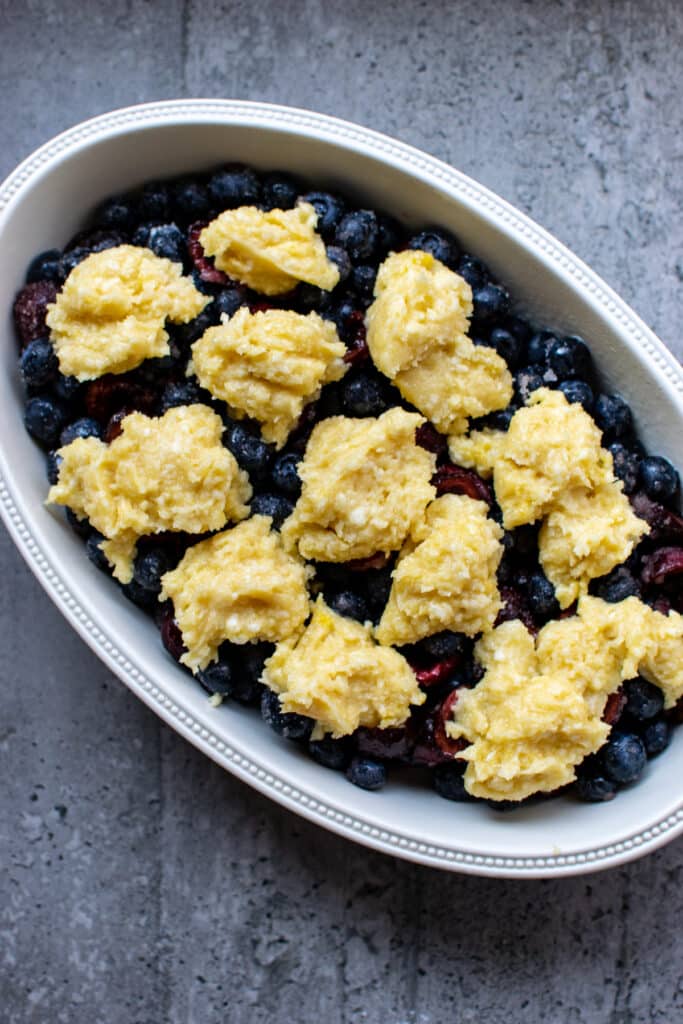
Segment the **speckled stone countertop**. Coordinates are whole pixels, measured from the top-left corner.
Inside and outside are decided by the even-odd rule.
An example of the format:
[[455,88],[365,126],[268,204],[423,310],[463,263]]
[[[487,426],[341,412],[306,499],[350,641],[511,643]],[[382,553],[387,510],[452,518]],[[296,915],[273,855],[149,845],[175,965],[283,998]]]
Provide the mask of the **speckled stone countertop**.
[[[369,852],[303,822],[224,773],[166,728],[103,667],[62,620],[2,531],[0,709],[0,1020],[5,1024],[254,1024],[281,1022],[341,1024],[466,1024],[672,1024],[683,1019],[681,914],[683,910],[683,840],[621,870],[569,880],[519,883],[443,874]],[[280,4],[186,0],[183,4],[112,0],[96,3],[0,0],[0,177],[47,137],[89,115],[143,100],[181,96],[243,97],[314,107],[388,132],[446,159],[511,200],[560,237],[613,285],[680,356],[683,312],[683,110],[680,99],[683,6],[675,1],[563,0],[388,2],[289,0]]]

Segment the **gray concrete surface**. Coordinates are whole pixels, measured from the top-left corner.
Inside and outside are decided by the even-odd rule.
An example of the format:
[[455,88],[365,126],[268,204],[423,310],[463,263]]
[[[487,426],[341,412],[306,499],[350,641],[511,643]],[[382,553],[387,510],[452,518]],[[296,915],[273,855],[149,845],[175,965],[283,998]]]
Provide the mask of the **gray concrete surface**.
[[[495,1024],[675,1024],[683,1019],[681,915],[683,908],[683,842],[617,871],[567,881],[515,883],[442,874],[383,857],[334,838],[273,805],[215,767],[163,726],[106,671],[63,622],[2,532],[0,607],[0,1021],[4,1024],[257,1024],[261,1022],[407,1024],[484,1021]],[[123,104],[174,96],[237,96],[311,106],[385,130],[453,162],[531,213],[601,272],[679,354],[682,299],[683,116],[680,103],[683,8],[676,0],[564,0],[363,3],[359,0],[274,3],[118,0],[90,3],[0,0],[0,176],[47,137],[85,117]]]

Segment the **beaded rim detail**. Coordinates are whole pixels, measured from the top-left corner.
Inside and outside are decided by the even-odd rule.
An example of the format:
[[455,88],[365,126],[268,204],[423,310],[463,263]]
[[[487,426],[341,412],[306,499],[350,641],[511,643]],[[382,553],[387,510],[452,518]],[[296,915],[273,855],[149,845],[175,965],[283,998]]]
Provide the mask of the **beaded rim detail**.
[[[408,835],[375,826],[372,822],[346,813],[296,787],[238,751],[175,702],[112,642],[103,623],[97,623],[72,595],[23,520],[9,486],[0,471],[0,511],[12,537],[39,581],[63,614],[100,658],[146,703],[182,735],[232,773],[291,810],[356,842],[426,865],[473,874],[528,878],[579,874],[621,864],[652,851],[683,832],[683,803],[662,819],[611,844],[572,853],[560,853],[544,856],[497,856],[422,842]],[[670,387],[683,396],[683,368],[633,311],[595,273],[550,234],[504,200],[455,169],[413,147],[369,129],[327,115],[250,100],[167,100],[116,110],[81,123],[44,144],[19,165],[0,186],[0,217],[17,195],[47,164],[80,144],[96,141],[113,131],[196,121],[300,131],[328,142],[341,142],[380,158],[385,158],[486,213],[571,278],[647,357]]]

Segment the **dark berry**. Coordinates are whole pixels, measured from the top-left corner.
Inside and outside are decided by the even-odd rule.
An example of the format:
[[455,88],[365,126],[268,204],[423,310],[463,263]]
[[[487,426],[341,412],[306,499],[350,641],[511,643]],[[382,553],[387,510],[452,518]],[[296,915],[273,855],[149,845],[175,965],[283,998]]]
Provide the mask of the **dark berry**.
[[513,417],[518,410],[515,405],[510,405],[504,409],[491,413],[477,421],[477,429],[488,428],[499,431],[506,432],[509,428]]
[[473,302],[474,306],[473,319],[479,324],[488,323],[505,316],[509,308],[510,300],[508,292],[500,286],[492,283],[488,283],[473,289]]
[[623,482],[624,493],[628,495],[633,493],[638,485],[640,466],[640,459],[638,455],[619,442],[614,442],[607,447],[612,456],[615,476]]
[[514,383],[515,391],[520,402],[525,404],[534,391],[544,386],[544,382],[542,377],[537,371],[536,366],[528,366],[518,371],[514,378]]
[[645,492],[650,499],[664,503],[671,500],[679,489],[680,482],[678,473],[668,459],[660,456],[648,456],[641,461],[640,468],[640,481]]
[[60,437],[60,446],[66,446],[78,438],[82,438],[95,437],[102,440],[103,434],[101,425],[95,420],[89,417],[82,417],[66,426],[62,431]]
[[343,215],[335,234],[335,243],[347,250],[352,260],[364,263],[372,259],[377,248],[379,232],[376,214],[371,210],[355,210]]
[[210,209],[210,202],[208,190],[204,185],[192,180],[174,183],[171,192],[174,211],[183,221],[191,223],[202,218],[208,214]]
[[639,583],[628,569],[624,566],[618,566],[608,574],[596,580],[591,587],[591,592],[596,596],[610,603],[617,603],[632,596],[641,597],[641,592]]
[[619,784],[628,784],[636,781],[641,775],[646,763],[646,752],[643,742],[637,735],[629,733],[616,733],[609,740],[603,749],[602,757],[606,773],[610,779]]
[[359,265],[353,269],[352,275],[352,286],[355,292],[364,299],[372,299],[377,273],[377,269],[373,266],[367,265]]
[[46,338],[37,338],[30,342],[23,351],[20,361],[20,369],[22,380],[27,388],[37,390],[44,388],[57,378],[59,367],[57,356],[50,341]]
[[553,585],[540,570],[529,575],[527,586],[527,599],[532,612],[538,618],[545,619],[557,616],[560,612]]
[[240,285],[230,286],[219,291],[209,308],[211,315],[215,318],[215,322],[218,323],[222,316],[232,317],[235,313],[246,301],[246,289]]
[[339,280],[336,287],[345,283],[352,273],[352,263],[349,254],[343,247],[336,245],[329,245],[326,251],[328,259],[336,265],[339,273]]
[[52,385],[52,391],[56,397],[66,404],[73,403],[79,395],[82,390],[82,383],[78,381],[76,377],[67,377],[59,373]]
[[335,739],[326,735],[323,739],[310,741],[308,747],[309,755],[319,764],[334,771],[342,771],[347,767],[350,758],[349,743],[346,738]]
[[62,456],[58,455],[56,451],[50,451],[47,456],[46,465],[46,470],[48,482],[52,485],[54,485],[58,482],[59,474],[59,469],[62,462]]
[[648,757],[652,757],[657,755],[667,748],[671,740],[672,734],[672,729],[669,723],[664,719],[659,719],[648,724],[642,732],[642,738],[646,751]]
[[61,283],[62,278],[61,269],[61,254],[59,250],[55,249],[51,249],[43,252],[36,256],[30,263],[27,269],[26,276],[26,283],[32,283],[45,280],[50,281],[57,284]]
[[575,790],[577,795],[582,801],[589,802],[606,802],[613,799],[617,793],[617,783],[603,774],[592,774],[590,775],[579,775],[575,784]]
[[489,339],[489,343],[505,361],[512,370],[516,369],[524,362],[526,355],[526,347],[513,333],[506,329],[501,327],[496,327],[491,332]]
[[137,215],[140,220],[159,223],[167,220],[169,216],[171,199],[169,188],[164,182],[149,182],[143,186],[142,192],[138,199],[138,206]]
[[278,456],[274,461],[271,476],[274,485],[281,491],[290,497],[297,498],[301,490],[301,481],[298,472],[299,456],[294,453],[285,453]]
[[271,447],[254,435],[240,422],[231,421],[227,424],[223,437],[224,444],[232,453],[241,467],[256,481],[264,481],[267,476],[272,454]]
[[628,433],[632,426],[632,417],[630,407],[620,395],[612,395],[600,394],[596,399],[593,414],[595,421],[607,440],[611,440],[619,438]]
[[201,401],[201,392],[198,383],[192,380],[188,380],[181,383],[175,382],[171,382],[165,386],[161,398],[160,409],[162,414],[171,408],[185,406],[195,404]]
[[179,662],[181,657],[185,652],[185,647],[181,630],[175,618],[172,606],[170,605],[164,609],[161,616],[160,627],[161,639],[164,647],[174,660]]
[[641,677],[637,677],[624,682],[623,686],[627,701],[625,710],[637,721],[645,721],[655,718],[663,710],[664,700],[662,691],[651,683]]
[[564,380],[559,384],[559,389],[564,395],[568,402],[572,403],[581,404],[586,411],[590,414],[592,411],[594,403],[594,394],[592,389],[589,384],[581,380]]
[[233,670],[227,661],[222,660],[210,665],[197,673],[197,677],[198,681],[204,690],[211,694],[218,694],[222,696],[230,696],[234,688],[233,675]]
[[261,188],[257,177],[253,171],[246,167],[239,165],[232,165],[217,172],[210,178],[208,187],[211,198],[222,209],[232,208],[244,205],[253,205],[259,202],[261,195]]
[[409,719],[405,725],[386,728],[360,728],[356,731],[355,736],[358,754],[382,761],[395,760],[406,760],[412,752],[415,739],[415,727]]
[[55,447],[65,423],[66,416],[63,406],[54,399],[47,397],[34,397],[27,402],[24,415],[24,422],[27,430],[32,437],[47,447]]
[[460,802],[467,802],[473,799],[465,788],[464,775],[466,764],[462,762],[453,761],[435,766],[432,773],[433,786],[438,795],[445,799]]
[[134,579],[138,585],[156,595],[160,593],[162,584],[160,579],[170,568],[169,556],[164,548],[156,547],[141,553],[136,557],[134,568]]
[[137,205],[134,199],[128,195],[120,195],[108,198],[96,210],[93,219],[96,224],[100,226],[124,231],[131,227],[137,215]]
[[187,258],[187,248],[184,234],[174,222],[151,226],[145,245],[157,256],[168,259],[173,262],[183,264]]
[[505,328],[516,337],[518,341],[526,350],[531,339],[534,333],[534,330],[529,322],[519,317],[513,316],[508,316],[505,321]]
[[342,383],[342,404],[345,415],[359,417],[377,417],[387,409],[387,404],[385,399],[381,382],[374,377],[363,373],[359,373],[355,375],[351,375]]
[[282,495],[269,493],[262,493],[254,496],[251,502],[251,511],[253,515],[262,515],[272,517],[272,529],[279,530],[284,522],[292,513],[294,509],[294,504],[288,499]]
[[437,229],[427,229],[410,238],[407,245],[409,249],[425,251],[453,270],[457,266],[461,253],[459,245],[454,237],[446,231]]
[[148,611],[156,607],[157,601],[156,595],[152,592],[140,586],[134,578],[129,583],[120,585],[123,593],[132,603],[141,608]]
[[285,210],[294,206],[300,191],[300,185],[292,176],[282,172],[273,172],[266,175],[263,180],[262,193],[262,202],[267,209],[280,209]]
[[382,258],[388,253],[399,249],[403,235],[402,228],[396,219],[384,213],[378,213],[378,248]]
[[487,266],[480,260],[475,257],[468,254],[463,254],[459,261],[456,268],[459,275],[468,282],[473,290],[483,288],[489,280],[489,272]]
[[87,517],[79,517],[70,507],[65,507],[65,516],[72,530],[83,540],[88,540],[93,531],[90,523]]
[[88,558],[95,567],[110,576],[112,570],[108,560],[100,545],[105,539],[101,534],[95,531],[90,534],[86,542],[86,553]]
[[85,247],[78,246],[64,253],[61,259],[60,266],[62,276],[65,280],[75,268],[92,254],[91,250]]
[[345,207],[343,201],[338,197],[330,193],[313,191],[301,196],[301,200],[313,206],[318,217],[316,230],[326,242],[331,240],[344,213]]
[[290,713],[284,713],[281,709],[279,695],[265,687],[261,699],[261,713],[264,720],[277,734],[287,739],[299,741],[308,740],[313,728],[313,720],[300,714]]
[[589,350],[583,339],[575,336],[567,336],[553,342],[548,352],[548,363],[557,376],[558,380],[563,381],[571,379],[583,379],[590,373],[591,365],[591,358]]
[[423,639],[418,643],[419,651],[431,661],[442,661],[446,659],[462,658],[467,649],[467,639],[464,634],[446,630]]
[[328,606],[340,615],[348,617],[362,623],[367,621],[370,617],[367,603],[362,596],[352,591],[341,591],[331,595],[326,598]]
[[23,347],[33,340],[47,335],[46,324],[47,306],[54,302],[57,295],[57,288],[53,281],[42,280],[25,285],[16,296],[13,306],[13,314],[15,326]]
[[371,571],[365,574],[364,579],[366,589],[366,593],[371,613],[373,619],[379,618],[388,600],[392,584],[391,573],[390,568]]
[[380,790],[386,783],[386,766],[381,762],[365,757],[354,757],[346,771],[346,777],[353,784],[360,788],[370,791]]
[[683,547],[677,546],[663,546],[650,553],[643,558],[641,569],[641,579],[646,586],[656,585],[660,586],[675,579],[683,574]]

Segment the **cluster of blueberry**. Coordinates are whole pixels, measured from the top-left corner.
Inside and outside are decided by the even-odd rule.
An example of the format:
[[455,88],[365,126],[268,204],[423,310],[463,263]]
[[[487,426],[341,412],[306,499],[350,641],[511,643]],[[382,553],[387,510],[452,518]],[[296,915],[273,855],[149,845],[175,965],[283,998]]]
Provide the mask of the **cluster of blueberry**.
[[[28,432],[46,449],[48,479],[54,484],[60,468],[56,449],[78,437],[116,438],[122,418],[133,410],[156,416],[173,407],[202,401],[215,409],[225,422],[224,443],[249,475],[254,490],[251,511],[272,516],[277,529],[290,513],[301,489],[298,466],[314,424],[329,415],[376,416],[405,400],[373,366],[365,340],[364,316],[371,299],[378,266],[390,250],[425,249],[468,281],[473,291],[472,337],[476,343],[494,348],[506,360],[515,381],[511,406],[472,424],[506,430],[514,413],[538,387],[559,388],[569,401],[581,403],[602,430],[617,473],[638,514],[651,524],[651,532],[626,563],[593,584],[593,593],[611,602],[636,594],[658,608],[683,610],[683,522],[674,509],[679,490],[678,474],[665,458],[647,455],[635,435],[630,408],[620,396],[602,393],[585,341],[538,329],[512,312],[509,295],[480,260],[462,250],[455,238],[441,228],[411,234],[384,213],[354,207],[337,194],[309,190],[286,173],[259,174],[243,166],[228,166],[211,175],[148,184],[136,192],[108,199],[95,213],[91,224],[62,250],[43,252],[32,261],[13,310],[21,347],[20,368],[27,395],[25,421]],[[312,720],[281,712],[278,698],[258,682],[272,644],[222,645],[216,662],[198,674],[199,684],[210,694],[260,706],[262,716],[277,734],[303,745],[319,764],[344,772],[355,785],[374,791],[384,785],[388,762],[426,766],[436,792],[449,800],[470,800],[463,783],[464,763],[453,758],[460,747],[448,738],[444,728],[459,686],[475,686],[481,677],[470,639],[447,631],[403,649],[426,693],[426,701],[399,730],[358,730],[351,738],[311,740]],[[71,270],[88,255],[124,243],[148,246],[157,255],[180,263],[211,302],[195,320],[183,326],[169,325],[170,353],[131,372],[84,383],[62,376],[45,325],[46,308]],[[307,407],[282,452],[263,442],[256,423],[232,420],[225,406],[185,376],[191,345],[210,327],[245,304],[253,310],[281,306],[304,313],[314,310],[334,322],[345,345],[350,369],[342,381],[325,386],[318,401]],[[204,254],[198,239],[202,226],[223,209],[250,204],[266,209],[292,207],[300,198],[314,205],[319,231],[339,272],[339,282],[331,294],[303,283],[288,295],[269,300],[226,278]],[[658,754],[669,742],[672,718],[663,714],[661,692],[642,679],[628,681],[608,708],[613,731],[605,748],[582,764],[575,791],[582,800],[606,800],[640,775],[647,758]],[[498,621],[519,617],[533,632],[560,613],[552,587],[538,564],[537,528],[532,526],[506,532],[498,582],[505,605]],[[313,586],[337,612],[360,621],[379,620],[390,590],[393,560],[378,556],[358,563],[317,565]],[[132,582],[121,588],[130,600],[155,616],[165,648],[177,661],[185,649],[170,606],[158,604],[162,577],[199,538],[169,533],[140,541]],[[454,491],[489,501],[492,517],[501,518],[491,490],[475,473],[450,464],[445,439],[429,424],[418,431],[418,442],[437,455],[436,491]],[[85,541],[88,556],[100,570],[110,573],[98,533],[67,510],[68,521]]]

